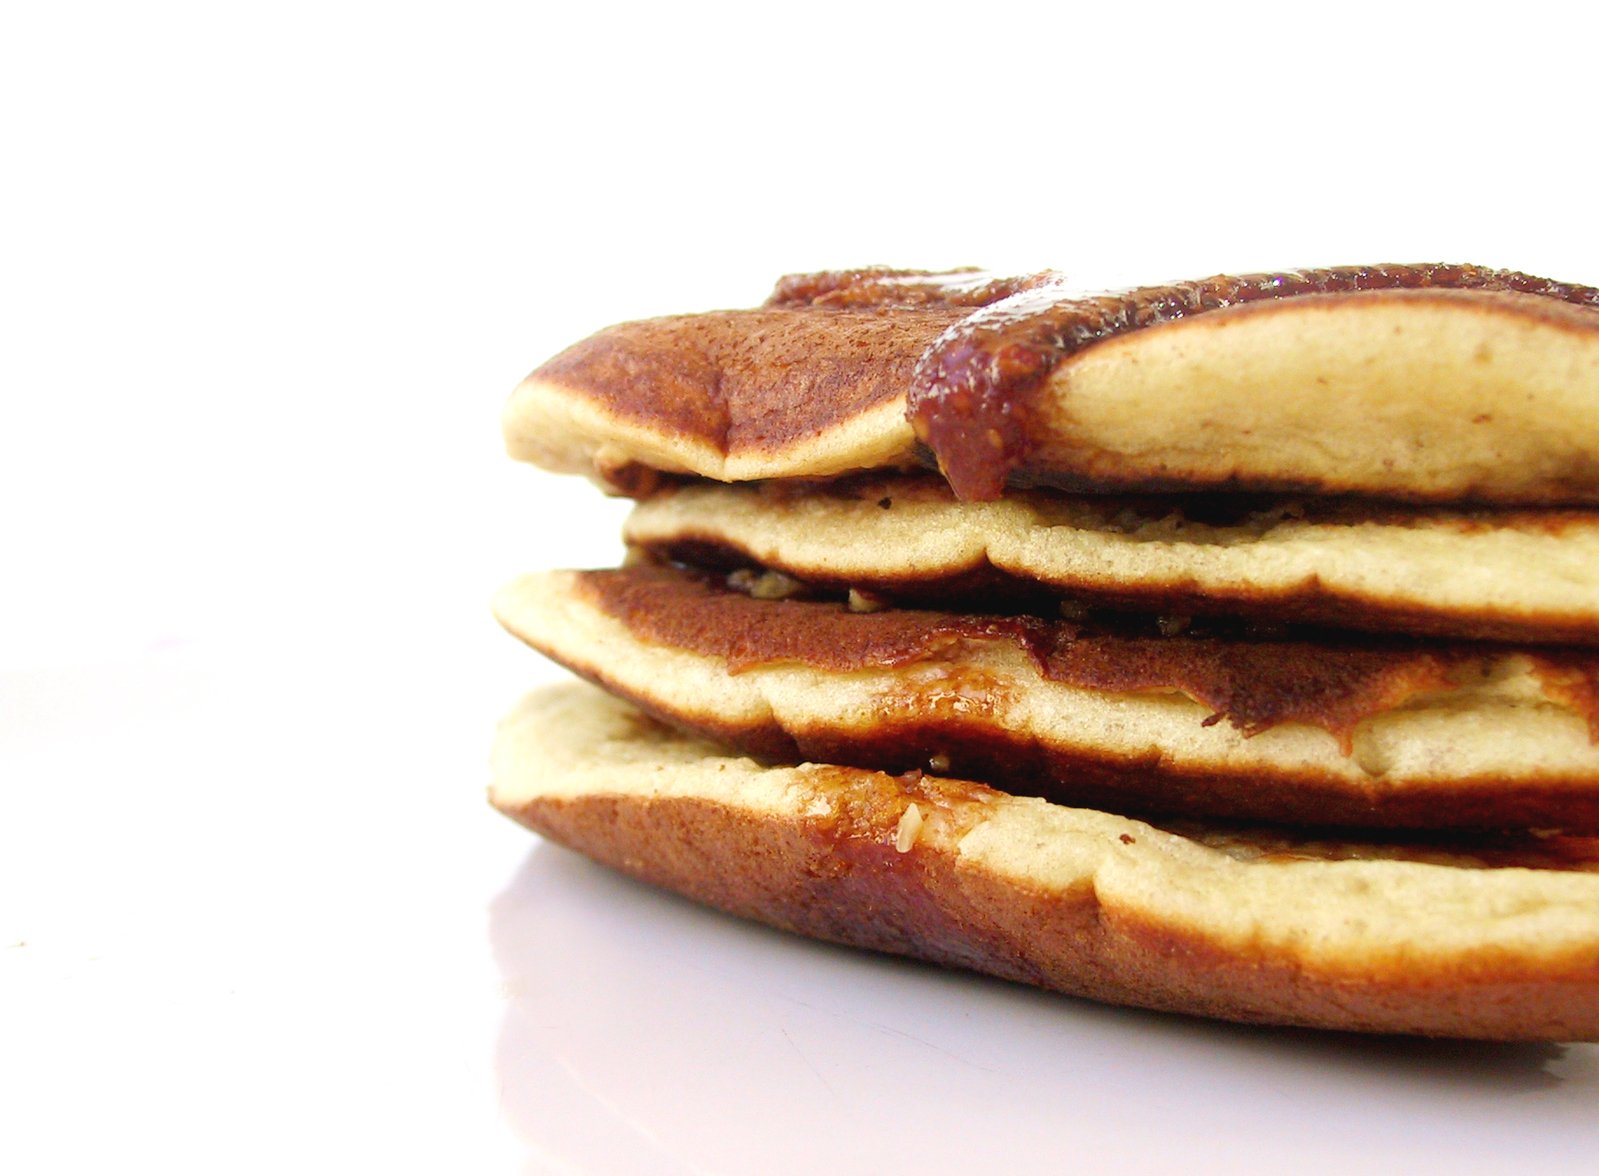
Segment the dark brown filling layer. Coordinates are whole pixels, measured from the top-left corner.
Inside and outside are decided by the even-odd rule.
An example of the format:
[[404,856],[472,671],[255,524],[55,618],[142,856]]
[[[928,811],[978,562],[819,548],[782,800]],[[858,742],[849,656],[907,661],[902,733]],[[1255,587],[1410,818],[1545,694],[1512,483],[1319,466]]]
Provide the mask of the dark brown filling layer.
[[1325,728],[1347,742],[1358,722],[1429,692],[1481,682],[1491,667],[1513,653],[1526,657],[1546,696],[1582,715],[1599,740],[1599,651],[1543,650],[1336,636],[1315,639],[1249,640],[1187,635],[1151,637],[1092,631],[1079,624],[1027,616],[994,616],[895,609],[857,613],[835,602],[753,599],[709,577],[670,568],[641,566],[581,573],[582,591],[600,608],[645,641],[723,660],[733,674],[771,663],[792,662],[837,672],[959,658],[964,646],[986,643],[1009,644],[1026,654],[1046,679],[1078,687],[1115,693],[1175,690],[1213,710],[1209,723],[1225,718],[1248,735],[1286,722]]

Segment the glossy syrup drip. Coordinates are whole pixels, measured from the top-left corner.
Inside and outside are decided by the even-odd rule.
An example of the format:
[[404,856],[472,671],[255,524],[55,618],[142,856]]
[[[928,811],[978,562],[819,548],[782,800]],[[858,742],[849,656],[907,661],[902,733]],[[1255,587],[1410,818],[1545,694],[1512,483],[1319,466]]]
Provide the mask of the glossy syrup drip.
[[770,305],[825,306],[854,309],[926,306],[975,309],[946,329],[918,361],[909,395],[908,414],[919,439],[930,448],[958,498],[980,501],[998,499],[1011,473],[1027,459],[1031,443],[1028,428],[1029,401],[1058,364],[1087,347],[1134,330],[1240,304],[1309,295],[1404,289],[1474,290],[1528,294],[1599,309],[1599,289],[1549,280],[1518,272],[1466,265],[1386,265],[1216,276],[1195,281],[1103,292],[1072,291],[1061,274],[1049,272],[1009,280],[969,270],[943,274],[879,269],[790,277],[781,281]]

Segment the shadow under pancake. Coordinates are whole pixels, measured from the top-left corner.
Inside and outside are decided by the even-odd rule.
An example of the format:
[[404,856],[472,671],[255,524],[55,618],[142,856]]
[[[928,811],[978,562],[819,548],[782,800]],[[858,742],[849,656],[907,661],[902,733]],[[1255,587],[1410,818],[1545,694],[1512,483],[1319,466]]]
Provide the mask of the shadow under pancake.
[[1351,1164],[1448,1165],[1456,1172],[1500,1170],[1509,1157],[1531,1171],[1599,1145],[1599,1047],[1435,1041],[1246,1027],[1098,1005],[990,979],[813,942],[731,918],[623,877],[557,847],[540,844],[491,907],[491,936],[508,1003],[496,1055],[504,1113],[551,1171],[859,1171],[923,1167],[938,1171],[1068,1159],[1072,1171],[1250,1171],[1280,1166],[1291,1146],[1295,1173],[1346,1172]]

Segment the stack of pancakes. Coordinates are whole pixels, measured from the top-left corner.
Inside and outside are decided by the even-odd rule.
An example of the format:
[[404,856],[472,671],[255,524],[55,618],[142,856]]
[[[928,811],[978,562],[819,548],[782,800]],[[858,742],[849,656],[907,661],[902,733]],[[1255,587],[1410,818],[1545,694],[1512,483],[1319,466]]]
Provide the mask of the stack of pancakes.
[[528,575],[503,589],[495,609],[508,630],[606,691],[573,685],[532,695],[501,727],[492,800],[513,818],[596,859],[725,909],[805,934],[960,966],[1108,1001],[1257,1022],[1491,1038],[1599,1040],[1599,290],[1470,266],[1382,266],[1234,277],[1086,295],[1049,272],[1024,278],[877,269],[784,278],[765,307],[622,324],[557,355],[517,388],[504,419],[511,454],[636,497],[623,569]]

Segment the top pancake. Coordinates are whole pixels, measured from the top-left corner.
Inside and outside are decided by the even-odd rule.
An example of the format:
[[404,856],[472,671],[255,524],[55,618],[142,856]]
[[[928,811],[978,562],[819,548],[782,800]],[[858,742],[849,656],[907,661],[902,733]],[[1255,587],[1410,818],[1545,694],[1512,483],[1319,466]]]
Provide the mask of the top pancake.
[[1089,491],[1231,490],[1369,495],[1407,501],[1550,505],[1599,503],[1599,291],[1473,267],[1424,266],[1351,269],[1214,279],[1105,294],[1072,293],[1054,274],[1016,279],[874,271],[786,280],[765,308],[652,320],[611,327],[555,357],[520,384],[505,411],[505,434],[510,454],[556,470],[597,476],[625,493],[641,491],[656,470],[733,481],[830,477],[853,471],[926,464],[929,447],[960,497],[991,500],[1005,484],[1042,484]]

